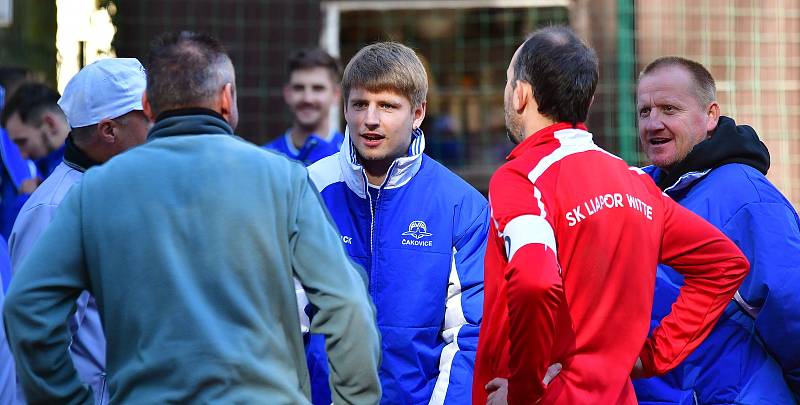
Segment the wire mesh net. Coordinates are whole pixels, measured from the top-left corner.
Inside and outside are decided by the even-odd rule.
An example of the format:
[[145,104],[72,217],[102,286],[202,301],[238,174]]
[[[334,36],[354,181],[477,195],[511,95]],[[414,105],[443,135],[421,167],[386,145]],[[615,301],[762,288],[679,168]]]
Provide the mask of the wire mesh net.
[[503,112],[503,91],[506,81],[506,71],[510,59],[524,34],[544,25],[568,23],[568,10],[563,7],[539,8],[454,8],[367,10],[343,11],[340,18],[340,43],[342,60],[346,62],[362,47],[375,41],[388,40],[399,41],[415,49],[422,58],[429,76],[429,91],[427,113],[422,127],[426,134],[426,152],[438,160],[479,185],[485,185],[491,172],[502,162],[510,147],[505,135]]
[[800,204],[800,139],[796,129],[800,123],[800,30],[800,2],[795,0],[751,1],[731,1],[712,0],[692,1],[680,0],[668,3],[644,1],[636,2],[636,25],[637,61],[640,67],[659,56],[666,55],[679,55],[698,61],[708,68],[716,80],[718,97],[723,115],[731,116],[740,124],[747,124],[753,127],[770,150],[771,164],[768,176],[796,207]]
[[[429,153],[485,191],[491,172],[501,164],[511,145],[506,141],[502,109],[506,67],[514,51],[527,33],[546,24],[569,24],[598,51],[601,77],[587,124],[600,145],[636,165],[648,163],[638,147],[634,96],[637,73],[650,61],[664,55],[680,55],[703,63],[715,75],[722,112],[740,123],[753,126],[770,149],[772,161],[769,177],[797,207],[800,203],[800,139],[794,130],[800,121],[800,0],[678,0],[670,2],[643,0],[518,0],[494,1],[452,0],[431,2],[403,1],[237,0],[226,2],[202,0],[118,2],[117,54],[143,57],[147,44],[158,31],[181,29],[205,30],[219,36],[231,50],[239,79],[240,133],[259,144],[278,134],[291,123],[279,93],[285,79],[285,59],[292,49],[318,44],[329,24],[335,24],[336,46],[344,63],[363,45],[380,40],[397,40],[414,47],[427,63],[430,79],[428,115],[424,123]],[[329,10],[335,10],[336,18],[325,18]]]
[[798,126],[800,95],[800,0],[766,1],[681,0],[673,2],[610,0],[575,0],[568,7],[550,6],[514,7],[475,7],[475,2],[432,2],[429,9],[403,8],[395,2],[386,2],[386,10],[373,6],[340,11],[339,39],[342,59],[346,62],[360,47],[378,40],[398,40],[415,48],[428,64],[431,86],[428,115],[425,126],[430,154],[457,171],[483,190],[489,175],[502,161],[510,146],[504,135],[502,101],[506,67],[515,49],[528,32],[546,24],[569,24],[599,52],[601,77],[588,122],[599,144],[624,158],[631,164],[644,165],[647,161],[638,144],[635,109],[635,86],[637,74],[645,65],[659,56],[676,55],[693,59],[705,65],[716,78],[721,111],[741,123],[753,126],[770,149],[772,161],[769,177],[797,207],[800,203],[800,141],[792,129]]

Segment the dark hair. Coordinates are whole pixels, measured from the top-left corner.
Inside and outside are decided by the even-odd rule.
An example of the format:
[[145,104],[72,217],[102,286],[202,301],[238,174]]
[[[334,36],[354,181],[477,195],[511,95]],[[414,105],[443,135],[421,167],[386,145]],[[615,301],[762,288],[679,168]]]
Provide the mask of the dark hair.
[[46,111],[54,111],[64,115],[57,103],[60,98],[60,94],[55,90],[43,84],[37,83],[27,83],[18,87],[18,88],[9,99],[0,116],[0,125],[6,127],[7,121],[15,112],[19,114],[20,120],[24,123],[34,125],[39,124],[43,113]]
[[10,96],[19,85],[29,79],[32,73],[27,69],[22,67],[4,66],[0,66],[0,84],[4,89],[7,96]]
[[330,73],[333,81],[337,86],[341,79],[341,67],[338,60],[320,48],[310,48],[306,49],[301,49],[294,52],[290,55],[287,65],[287,71],[289,78],[294,71],[319,67],[327,69]]
[[648,64],[640,74],[639,78],[663,68],[678,66],[683,68],[689,73],[695,84],[696,97],[699,103],[704,106],[716,100],[716,91],[715,82],[709,71],[700,63],[684,58],[676,56],[661,57]]
[[525,41],[517,55],[514,65],[514,87],[518,79],[530,83],[533,89],[533,95],[538,105],[538,112],[557,122],[568,122],[573,125],[585,121],[598,80],[598,61],[594,50],[590,48],[569,28],[562,26],[552,26],[537,30]]
[[223,85],[229,83],[234,84],[235,77],[232,64],[225,50],[218,40],[207,34],[184,31],[179,33],[166,33],[152,42],[146,61],[147,81],[146,94],[153,112],[157,115],[164,111],[181,108],[206,106]]

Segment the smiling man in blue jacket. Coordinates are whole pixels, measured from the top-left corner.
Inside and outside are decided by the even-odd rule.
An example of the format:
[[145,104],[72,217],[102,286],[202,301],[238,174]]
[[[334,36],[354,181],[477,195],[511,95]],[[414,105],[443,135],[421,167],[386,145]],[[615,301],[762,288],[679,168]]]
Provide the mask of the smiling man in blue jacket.
[[[474,360],[482,312],[483,290],[483,259],[488,228],[487,200],[460,178],[424,154],[425,138],[419,127],[424,118],[428,85],[424,68],[414,51],[400,43],[375,43],[362,49],[347,64],[342,82],[347,130],[341,151],[310,166],[310,176],[320,192],[340,231],[341,241],[351,257],[368,271],[370,297],[376,306],[378,327],[382,335],[382,360],[380,375],[383,391],[382,404],[466,404],[470,402]],[[325,366],[324,358],[314,355],[321,352],[319,341],[312,339],[309,355],[312,368],[315,360]],[[318,386],[327,386],[327,379],[314,378],[315,403],[330,403],[330,399],[316,396]]]
[[[643,404],[792,404],[800,399],[800,243],[800,222],[793,207],[765,176],[769,167],[769,153],[752,128],[720,115],[720,107],[716,100],[714,79],[703,66],[693,61],[677,57],[663,57],[644,68],[637,90],[639,132],[644,151],[654,165],[645,169],[670,197],[716,226],[738,245],[751,264],[750,272],[708,338],[681,364],[667,375],[634,382],[639,401]],[[669,312],[684,280],[673,270],[662,265],[658,270],[652,318],[653,327]]]

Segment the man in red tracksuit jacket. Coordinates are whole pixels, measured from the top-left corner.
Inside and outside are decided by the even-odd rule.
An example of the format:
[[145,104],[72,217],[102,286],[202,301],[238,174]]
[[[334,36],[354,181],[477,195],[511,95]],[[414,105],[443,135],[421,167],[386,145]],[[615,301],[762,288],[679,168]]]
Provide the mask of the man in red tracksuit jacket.
[[[630,378],[663,373],[680,363],[708,334],[748,271],[748,263],[736,246],[711,225],[672,201],[642,172],[595,145],[583,124],[598,80],[597,56],[572,31],[563,27],[549,27],[535,32],[516,52],[509,67],[505,96],[505,114],[511,140],[518,144],[490,182],[489,200],[493,216],[485,260],[485,293],[484,312],[474,374],[473,403],[505,403],[518,404],[637,404]],[[647,338],[657,265],[661,261],[682,273],[686,282],[672,311]]]

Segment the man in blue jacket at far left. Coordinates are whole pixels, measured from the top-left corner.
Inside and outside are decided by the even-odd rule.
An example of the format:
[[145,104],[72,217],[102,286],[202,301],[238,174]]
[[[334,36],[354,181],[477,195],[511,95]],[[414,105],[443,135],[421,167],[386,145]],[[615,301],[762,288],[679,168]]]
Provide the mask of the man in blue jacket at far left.
[[27,83],[20,86],[13,94],[6,104],[0,116],[0,123],[6,130],[10,139],[17,145],[23,158],[28,158],[34,161],[41,175],[46,179],[61,162],[64,154],[65,141],[70,131],[70,126],[64,113],[57,104],[60,94],[55,90],[41,83]]
[[[16,404],[16,383],[15,364],[9,348],[4,328],[0,327],[0,404]],[[7,250],[6,240],[0,235],[0,284],[7,284],[5,278],[10,272],[11,265]],[[2,288],[0,291],[0,308],[2,308],[5,294]],[[0,314],[0,325],[2,324],[2,314]]]
[[[370,295],[376,307],[378,327],[382,336],[382,361],[380,372],[384,404],[470,404],[475,353],[482,314],[483,294],[483,260],[488,228],[487,200],[466,182],[423,153],[426,139],[419,128],[425,115],[428,84],[424,68],[415,52],[401,43],[375,43],[362,49],[348,63],[343,76],[344,110],[347,128],[341,151],[308,167],[310,175],[338,226],[341,242],[351,257],[367,270]],[[326,367],[320,339],[312,338],[309,355],[310,371]],[[330,397],[320,397],[320,388],[327,388],[329,379],[312,374],[315,404],[330,404]]]
[[[19,187],[3,187],[2,194],[6,200],[0,206],[2,217],[0,224],[0,232],[4,237],[9,238],[15,218],[35,186],[48,177],[62,161],[65,148],[65,140],[71,130],[66,117],[57,103],[61,95],[55,90],[44,84],[32,82],[20,85],[13,93],[0,113],[0,125],[7,131],[8,138],[3,140],[3,157],[6,161],[9,179]],[[24,164],[32,161],[33,165],[29,165],[30,175],[26,175]],[[18,150],[13,150],[14,146],[5,142],[10,140],[15,144]]]

